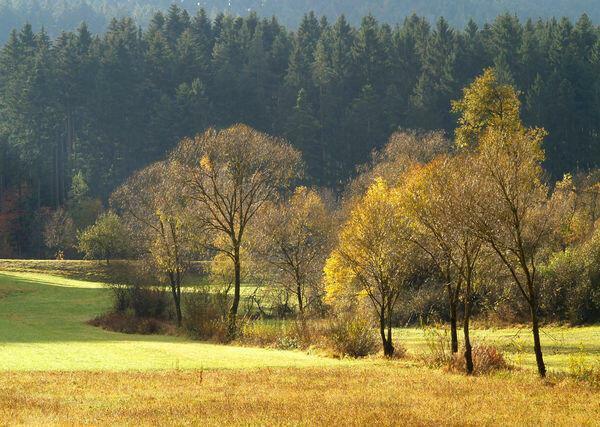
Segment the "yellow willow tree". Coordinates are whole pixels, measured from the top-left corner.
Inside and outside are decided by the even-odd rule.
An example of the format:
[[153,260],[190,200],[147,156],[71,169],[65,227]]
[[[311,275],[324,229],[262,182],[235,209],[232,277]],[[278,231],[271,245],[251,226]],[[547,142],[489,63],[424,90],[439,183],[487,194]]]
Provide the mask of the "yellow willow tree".
[[130,236],[135,243],[136,248],[157,273],[165,278],[170,286],[176,311],[177,325],[182,325],[181,295],[181,284],[194,256],[193,244],[186,216],[186,201],[178,190],[166,162],[157,162],[137,172],[112,194],[111,203],[121,214]]
[[416,235],[415,243],[429,256],[443,276],[448,295],[450,311],[452,348],[453,352],[458,352],[457,321],[458,304],[461,298],[463,302],[463,329],[465,348],[464,355],[468,375],[473,372],[472,350],[469,327],[472,308],[472,294],[476,276],[476,268],[482,252],[482,241],[465,223],[463,209],[470,195],[465,193],[467,189],[463,184],[463,175],[468,157],[461,155],[454,157],[441,157],[424,166],[413,169],[408,175],[402,192],[405,209],[411,219]]
[[335,222],[332,214],[323,199],[316,191],[300,186],[289,199],[276,203],[270,203],[258,214],[256,223],[249,235],[251,255],[267,274],[270,281],[278,285],[291,295],[295,296],[300,314],[304,314],[305,309],[322,299],[322,276],[324,263],[330,249]]
[[538,274],[539,266],[546,254],[545,247],[553,230],[552,216],[548,206],[548,190],[543,181],[542,162],[545,156],[541,146],[546,132],[539,129],[525,129],[518,114],[520,106],[516,92],[510,86],[499,84],[491,70],[487,71],[465,90],[462,101],[454,103],[454,111],[461,113],[457,133],[457,143],[469,152],[464,177],[465,194],[470,196],[468,202],[463,205],[463,217],[468,227],[494,251],[507,269],[530,308],[535,355],[540,376],[545,376],[546,372],[540,340],[538,315],[540,286]]
[[380,334],[385,356],[392,356],[394,352],[392,337],[392,320],[398,300],[405,289],[418,279],[420,262],[417,258],[419,252],[412,242],[412,229],[402,211],[398,191],[389,187],[384,180],[378,179],[368,190],[365,196],[354,206],[341,230],[338,244],[327,261],[325,268],[325,281],[328,301],[347,295],[366,295],[377,313]]
[[229,337],[233,338],[236,331],[236,319],[240,300],[241,278],[241,259],[240,250],[245,240],[248,228],[254,220],[256,215],[267,202],[277,200],[281,192],[289,188],[293,181],[300,176],[301,168],[301,154],[283,140],[264,134],[245,125],[238,124],[223,130],[210,129],[194,138],[184,139],[169,157],[178,177],[183,193],[196,204],[198,214],[195,220],[199,231],[215,235],[212,244],[207,244],[208,248],[224,254],[230,259],[234,270],[234,293],[229,312]]

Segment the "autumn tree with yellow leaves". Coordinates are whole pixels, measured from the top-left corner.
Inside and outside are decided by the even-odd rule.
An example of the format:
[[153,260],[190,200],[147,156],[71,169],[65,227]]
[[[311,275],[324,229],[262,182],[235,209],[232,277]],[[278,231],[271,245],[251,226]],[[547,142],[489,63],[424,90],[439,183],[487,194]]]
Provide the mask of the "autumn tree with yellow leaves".
[[398,301],[403,291],[420,278],[418,253],[413,242],[413,231],[402,209],[401,199],[397,189],[391,187],[382,179],[378,179],[368,190],[365,196],[356,203],[341,231],[338,244],[327,261],[325,268],[325,281],[328,300],[334,300],[344,295],[357,297],[364,296],[369,299],[377,315],[384,354],[389,357],[395,353],[392,338],[392,321]]
[[289,199],[274,203],[270,203],[258,214],[256,223],[249,235],[251,253],[259,268],[268,276],[269,282],[284,289],[287,293],[295,297],[300,315],[304,314],[306,309],[318,303],[323,298],[322,283],[323,267],[331,245],[335,222],[333,213],[319,193],[305,187],[298,187]]
[[470,150],[468,173],[464,173],[463,186],[468,199],[465,208],[464,220],[473,234],[485,242],[496,254],[509,273],[530,309],[534,347],[539,375],[543,377],[546,373],[540,339],[539,324],[539,268],[546,253],[545,246],[554,230],[548,205],[548,189],[543,180],[542,162],[545,156],[542,147],[545,131],[541,129],[528,129],[523,126],[519,114],[520,104],[515,90],[498,82],[492,70],[488,70],[472,84],[465,89],[463,99],[454,104],[454,110],[461,114],[457,131],[457,143],[462,147]]
[[452,111],[460,115],[457,128],[455,133],[457,146],[461,148],[469,148],[477,145],[481,137],[488,129],[493,128],[509,134],[521,131],[523,127],[520,117],[520,103],[518,94],[512,86],[498,81],[494,69],[489,68],[469,86],[465,88],[462,99],[452,102]]
[[402,192],[404,206],[414,228],[416,245],[428,255],[442,276],[447,293],[450,316],[452,352],[458,352],[457,322],[459,301],[463,302],[463,314],[464,354],[467,373],[473,373],[472,347],[470,337],[470,320],[472,309],[472,300],[476,277],[476,271],[482,252],[482,240],[470,230],[463,218],[469,213],[465,209],[469,194],[464,193],[466,189],[463,184],[463,175],[466,170],[467,157],[463,155],[453,157],[441,157],[424,166],[415,168],[406,176]]

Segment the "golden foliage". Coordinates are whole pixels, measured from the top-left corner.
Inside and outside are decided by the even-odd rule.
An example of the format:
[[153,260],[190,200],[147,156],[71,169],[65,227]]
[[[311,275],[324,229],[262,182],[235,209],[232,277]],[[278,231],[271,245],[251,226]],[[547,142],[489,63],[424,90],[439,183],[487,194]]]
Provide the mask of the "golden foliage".
[[488,128],[496,128],[509,133],[518,132],[522,127],[520,116],[520,103],[517,92],[512,86],[500,83],[497,79],[493,69],[487,68],[481,77],[476,78],[474,82],[463,90],[463,99],[452,102],[452,111],[460,114],[456,131],[456,145],[461,148],[472,147],[478,144],[481,134]]
[[299,310],[303,311],[306,306],[312,305],[322,298],[322,275],[325,259],[330,250],[335,223],[335,217],[319,193],[303,186],[296,188],[289,199],[279,202],[267,204],[257,216],[254,226],[249,230],[249,245],[253,257],[258,263],[258,269],[265,272],[270,282],[281,287],[296,298]]
[[340,233],[338,245],[328,260],[324,270],[327,295],[328,301],[333,301],[341,296],[356,296],[362,294],[368,296],[378,313],[386,312],[380,320],[389,319],[398,298],[406,283],[413,278],[413,273],[419,266],[416,257],[417,252],[412,242],[412,231],[402,209],[400,194],[397,189],[392,188],[382,179],[377,179],[360,201],[356,203]]

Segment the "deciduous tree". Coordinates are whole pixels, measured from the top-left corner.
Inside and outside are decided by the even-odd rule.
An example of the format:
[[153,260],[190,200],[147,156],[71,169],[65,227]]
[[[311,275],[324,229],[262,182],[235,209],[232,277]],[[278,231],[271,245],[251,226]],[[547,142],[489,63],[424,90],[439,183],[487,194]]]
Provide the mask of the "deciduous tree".
[[282,190],[286,190],[299,175],[301,163],[300,154],[283,140],[259,132],[245,125],[240,124],[221,131],[210,129],[194,138],[184,139],[170,157],[175,169],[174,173],[180,177],[180,182],[183,193],[197,204],[198,214],[196,218],[199,228],[215,235],[215,240],[207,246],[228,256],[233,264],[235,273],[234,294],[229,314],[230,318],[229,330],[231,338],[235,334],[237,314],[240,300],[241,268],[240,249],[245,240],[248,227],[254,220],[256,215],[267,202],[276,200]]
[[476,269],[482,250],[482,240],[467,226],[465,216],[470,214],[464,210],[470,196],[464,192],[469,190],[463,184],[463,177],[469,157],[461,155],[456,157],[441,157],[423,167],[417,167],[409,174],[404,191],[406,206],[415,227],[417,235],[415,242],[432,260],[442,274],[448,294],[450,313],[452,346],[453,352],[458,352],[457,325],[458,304],[462,297],[463,303],[463,327],[465,347],[465,357],[467,373],[473,373],[472,347],[470,340],[469,325],[472,308],[473,289],[475,282]]
[[[169,285],[175,306],[178,326],[182,325],[181,294],[181,287],[183,279],[194,257],[193,239],[191,234],[186,201],[172,176],[167,162],[157,162],[139,171],[127,180],[111,197],[111,204],[122,212],[123,219],[128,231],[128,235],[134,241],[140,254],[160,277],[165,278]],[[197,239],[204,237],[197,233],[193,236]]]
[[66,251],[76,246],[77,237],[76,234],[76,230],[73,219],[65,209],[60,208],[55,211],[50,213],[44,227],[44,241],[47,247],[53,251],[57,258],[63,258]]
[[325,268],[325,277],[328,299],[334,300],[343,294],[366,295],[377,313],[380,334],[385,356],[392,356],[394,352],[392,337],[392,323],[396,305],[402,293],[418,276],[419,263],[416,257],[418,253],[412,241],[412,230],[401,209],[400,197],[397,190],[389,187],[384,180],[379,179],[369,189],[366,195],[356,204],[342,228],[339,238],[339,243],[327,261]]
[[469,167],[463,181],[464,193],[469,196],[469,201],[462,206],[467,208],[464,214],[468,227],[494,251],[508,270],[520,292],[530,308],[534,346],[539,375],[543,377],[546,373],[539,333],[539,267],[545,254],[544,247],[553,231],[552,216],[548,204],[548,189],[543,180],[542,162],[544,158],[542,143],[546,132],[540,129],[527,129],[522,125],[519,114],[519,102],[515,90],[509,86],[499,84],[492,71],[488,70],[464,91],[463,100],[455,103],[455,108],[461,115],[457,137],[459,145],[475,144],[473,154],[469,156]]
[[530,130],[513,133],[491,128],[480,140],[477,154],[473,158],[475,169],[465,180],[472,198],[468,205],[470,213],[468,217],[471,229],[492,248],[509,271],[514,281],[530,308],[534,346],[539,374],[543,377],[546,372],[540,340],[538,311],[539,307],[539,268],[546,254],[545,246],[553,232],[552,216],[548,204],[548,187],[542,182],[543,172],[541,165],[543,154],[541,147],[544,132],[537,130]]
[[105,259],[108,265],[110,260],[125,256],[129,251],[130,248],[126,230],[118,215],[110,211],[101,215],[93,225],[79,233],[78,237],[79,243],[79,250],[84,254],[87,259]]
[[488,68],[468,86],[463,91],[463,97],[459,100],[451,102],[453,112],[460,114],[456,131],[456,143],[460,148],[472,147],[477,145],[479,139],[488,127],[492,127],[509,132],[516,132],[523,127],[520,117],[520,102],[517,93],[511,85],[499,83],[494,69]]
[[317,191],[300,186],[289,199],[282,202],[269,204],[258,216],[256,225],[251,233],[251,252],[261,268],[268,272],[268,277],[296,298],[299,312],[303,315],[306,309],[322,298],[322,275],[325,260],[330,250],[334,225],[333,214]]

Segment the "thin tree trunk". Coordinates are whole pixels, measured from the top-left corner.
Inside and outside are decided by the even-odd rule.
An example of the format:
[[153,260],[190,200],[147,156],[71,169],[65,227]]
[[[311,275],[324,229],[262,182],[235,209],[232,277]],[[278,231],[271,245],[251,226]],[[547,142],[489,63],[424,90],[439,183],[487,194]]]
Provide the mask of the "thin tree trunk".
[[54,204],[57,210],[60,206],[60,196],[59,189],[60,185],[59,180],[59,149],[58,145],[54,147],[54,178],[53,182]]
[[382,346],[384,351],[384,355],[388,356],[387,355],[387,343],[385,331],[385,324],[383,312],[383,308],[382,310],[379,317],[380,334],[382,341]]
[[453,295],[452,288],[448,287],[449,300],[450,308],[450,323],[451,341],[451,345],[452,353],[458,353],[458,345],[457,322],[457,303]]
[[539,330],[539,322],[537,312],[537,302],[534,296],[530,305],[531,313],[532,325],[532,329],[534,341],[534,349],[539,376],[543,378],[546,376],[546,369],[545,364],[543,359],[543,355],[541,346]]
[[395,349],[393,345],[392,334],[391,316],[390,315],[388,321],[387,340],[388,350],[386,356],[390,357],[394,355]]
[[472,348],[470,340],[470,336],[469,325],[471,313],[471,286],[470,281],[467,281],[466,288],[464,306],[463,330],[464,334],[465,350],[464,354],[466,365],[466,371],[468,375],[472,374],[474,369],[473,365],[472,352]]
[[382,306],[379,316],[380,330],[380,334],[382,341],[383,348],[385,357],[390,357],[394,354],[394,349],[391,340],[391,328],[388,328],[388,335],[386,338],[386,327],[385,308],[386,307]]
[[239,247],[236,246],[234,250],[234,296],[229,315],[229,320],[228,331],[229,339],[234,339],[236,334],[236,322],[237,314],[239,306],[240,299],[241,279],[241,269],[240,252]]
[[173,292],[175,304],[177,321],[177,326],[180,327],[182,326],[182,320],[181,299],[180,288],[181,287],[177,286],[173,288]]
[[181,327],[182,325],[181,296],[180,277],[178,273],[177,277],[174,273],[170,272],[168,275],[170,281],[172,293],[176,311],[176,318],[177,326]]
[[302,292],[302,288],[300,283],[298,283],[297,286],[296,292],[298,301],[299,313],[302,315],[304,312],[303,297]]

